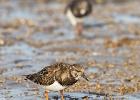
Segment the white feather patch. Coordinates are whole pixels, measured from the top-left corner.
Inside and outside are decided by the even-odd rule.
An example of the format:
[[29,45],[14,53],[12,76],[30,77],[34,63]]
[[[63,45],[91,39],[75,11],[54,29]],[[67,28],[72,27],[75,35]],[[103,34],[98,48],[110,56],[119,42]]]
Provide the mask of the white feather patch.
[[67,13],[66,14],[68,18],[73,26],[76,26],[77,23],[81,23],[82,21],[82,19],[81,18],[77,18],[72,14],[71,10],[67,10]]
[[53,91],[59,91],[65,89],[66,87],[61,85],[61,84],[56,81],[54,83],[48,86],[45,86],[45,89]]

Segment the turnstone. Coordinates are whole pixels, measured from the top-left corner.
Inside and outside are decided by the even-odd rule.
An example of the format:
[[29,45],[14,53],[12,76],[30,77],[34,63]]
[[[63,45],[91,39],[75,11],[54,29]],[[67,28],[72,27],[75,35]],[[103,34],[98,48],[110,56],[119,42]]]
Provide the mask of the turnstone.
[[91,0],[71,0],[66,7],[65,12],[72,25],[75,27],[76,31],[76,32],[78,35],[82,33],[83,29],[83,24],[82,26],[83,18],[88,15],[92,12],[92,4]]
[[66,88],[74,84],[82,77],[88,81],[88,79],[85,75],[83,66],[82,66],[78,64],[73,64],[61,63],[58,63],[51,65],[44,68],[40,71],[36,73],[27,75],[25,75],[26,77],[26,79],[28,79],[33,82],[37,84],[39,84],[45,87],[45,94],[46,100],[50,99],[49,98],[48,95],[48,91],[60,91],[61,96],[61,100],[64,100],[63,91]]

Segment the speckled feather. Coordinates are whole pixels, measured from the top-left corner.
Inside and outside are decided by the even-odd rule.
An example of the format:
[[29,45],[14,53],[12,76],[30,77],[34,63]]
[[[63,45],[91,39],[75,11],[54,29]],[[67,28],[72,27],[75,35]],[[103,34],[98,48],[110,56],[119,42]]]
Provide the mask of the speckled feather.
[[61,85],[66,86],[72,85],[78,81],[79,80],[77,80],[73,77],[72,76],[70,72],[71,71],[73,66],[77,67],[78,69],[79,65],[78,64],[74,64],[70,65],[72,64],[60,63],[56,63],[58,64],[54,64],[50,66],[48,66],[44,68],[40,71],[36,73],[32,74],[26,76],[26,78],[34,82],[35,83],[42,85],[43,85],[47,86],[52,84],[56,81],[58,81]]

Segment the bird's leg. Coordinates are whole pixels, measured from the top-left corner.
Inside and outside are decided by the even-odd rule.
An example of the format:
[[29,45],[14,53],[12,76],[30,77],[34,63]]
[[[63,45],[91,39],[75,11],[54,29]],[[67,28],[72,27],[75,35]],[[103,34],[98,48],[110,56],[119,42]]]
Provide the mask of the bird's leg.
[[47,89],[45,92],[45,96],[46,100],[49,100],[48,93]]
[[60,90],[61,100],[64,100],[64,90]]
[[83,31],[83,27],[82,23],[77,23],[76,27],[75,28],[77,35],[80,36],[81,35]]

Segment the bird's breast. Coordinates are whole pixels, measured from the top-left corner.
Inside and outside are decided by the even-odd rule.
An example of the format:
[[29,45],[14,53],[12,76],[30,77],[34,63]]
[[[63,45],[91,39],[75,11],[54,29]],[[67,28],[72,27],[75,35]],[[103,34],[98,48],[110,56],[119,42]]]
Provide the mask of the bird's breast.
[[61,85],[59,82],[55,81],[54,83],[48,86],[45,86],[45,89],[53,91],[59,91],[65,89],[66,87]]

